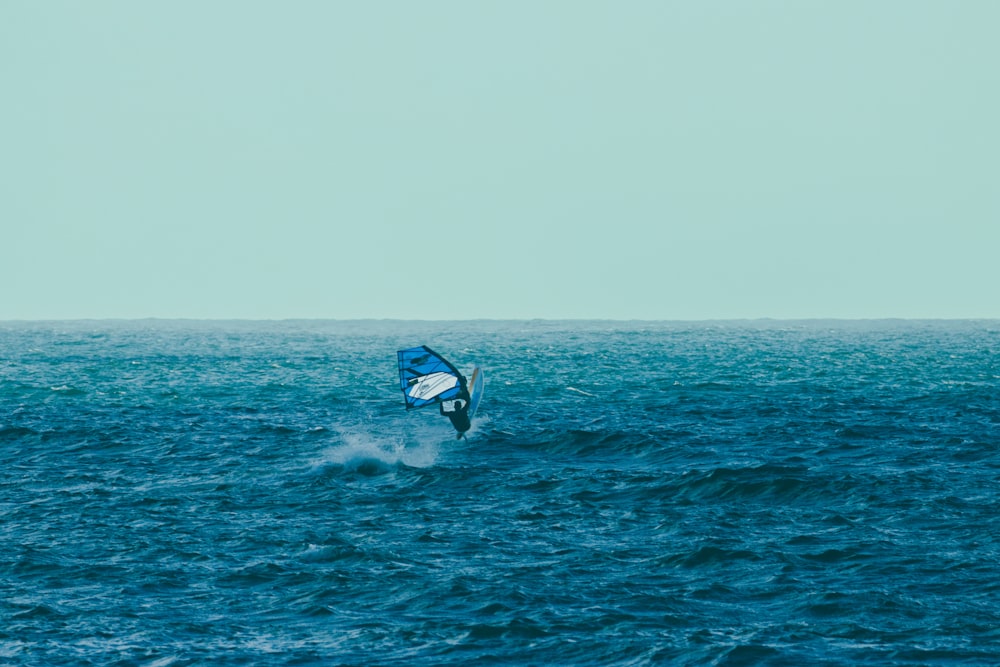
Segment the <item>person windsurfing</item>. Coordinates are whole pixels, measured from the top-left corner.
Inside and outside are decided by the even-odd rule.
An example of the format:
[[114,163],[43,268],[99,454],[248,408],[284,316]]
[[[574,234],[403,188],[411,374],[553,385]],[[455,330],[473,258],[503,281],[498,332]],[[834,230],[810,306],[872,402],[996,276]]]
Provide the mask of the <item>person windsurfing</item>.
[[470,398],[464,376],[459,375],[462,389],[459,395],[454,399],[450,401],[442,401],[440,404],[440,412],[443,416],[447,416],[457,432],[456,439],[461,439],[464,435],[471,427],[471,421],[468,413],[470,402]]
[[[448,361],[425,345],[397,351],[400,385],[407,410],[421,408],[438,403],[440,415],[448,417],[457,434],[457,439],[461,439],[471,428],[471,420],[475,410],[469,390],[469,383],[461,372]],[[477,365],[472,374],[472,385],[477,405],[482,396],[483,386],[483,374]]]

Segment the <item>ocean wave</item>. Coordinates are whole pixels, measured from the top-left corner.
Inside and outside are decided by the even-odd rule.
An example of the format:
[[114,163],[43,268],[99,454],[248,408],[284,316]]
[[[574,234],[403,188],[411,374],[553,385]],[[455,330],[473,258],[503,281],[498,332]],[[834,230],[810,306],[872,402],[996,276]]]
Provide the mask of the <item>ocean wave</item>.
[[142,324],[91,325],[36,325],[0,329],[9,361],[0,367],[0,543],[0,663],[19,665],[458,664],[990,664],[1000,645],[996,566],[1000,540],[995,528],[999,360],[990,346],[996,336],[979,326],[639,325],[523,323],[419,324],[420,335],[447,342],[486,368],[490,386],[467,440],[456,441],[451,426],[434,411],[404,411],[391,353],[415,331],[399,323]]

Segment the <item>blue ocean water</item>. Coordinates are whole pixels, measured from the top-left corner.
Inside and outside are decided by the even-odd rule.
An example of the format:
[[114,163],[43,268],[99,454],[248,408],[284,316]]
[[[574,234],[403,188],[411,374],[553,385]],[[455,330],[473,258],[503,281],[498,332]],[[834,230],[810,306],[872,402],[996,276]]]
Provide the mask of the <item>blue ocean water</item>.
[[[0,323],[0,665],[420,665],[499,664],[660,665],[1000,665],[1000,322],[740,322],[728,323],[502,322],[98,322]],[[397,384],[395,350],[426,343],[467,371],[477,362],[487,371],[486,395],[468,441],[455,441],[449,423],[432,409],[406,413]]]

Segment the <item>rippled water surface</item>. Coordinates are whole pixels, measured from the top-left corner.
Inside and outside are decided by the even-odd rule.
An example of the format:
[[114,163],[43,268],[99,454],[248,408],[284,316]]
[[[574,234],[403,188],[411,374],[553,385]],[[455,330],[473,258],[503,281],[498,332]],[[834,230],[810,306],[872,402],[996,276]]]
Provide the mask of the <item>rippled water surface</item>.
[[[1000,664],[1000,322],[766,322],[710,324],[566,322],[151,322],[0,323],[0,665],[457,665],[462,664],[897,665]],[[487,370],[487,393],[468,441],[458,441],[435,409],[405,413],[396,378],[395,350],[426,343],[467,371],[477,362]]]

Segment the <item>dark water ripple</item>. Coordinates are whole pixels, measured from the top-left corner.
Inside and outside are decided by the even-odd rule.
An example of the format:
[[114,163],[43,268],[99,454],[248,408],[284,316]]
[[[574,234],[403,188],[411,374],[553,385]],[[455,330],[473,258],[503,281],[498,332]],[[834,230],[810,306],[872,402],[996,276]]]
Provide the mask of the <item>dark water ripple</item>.
[[[911,665],[1000,664],[1000,492],[1000,324],[993,322],[777,322],[705,324],[509,322],[433,323],[367,322],[76,322],[5,324],[0,337],[0,665],[219,665],[444,664]],[[465,366],[476,360],[488,369],[487,397],[469,442],[454,442],[439,416],[404,412],[394,381],[396,349],[425,341]]]

